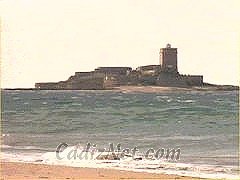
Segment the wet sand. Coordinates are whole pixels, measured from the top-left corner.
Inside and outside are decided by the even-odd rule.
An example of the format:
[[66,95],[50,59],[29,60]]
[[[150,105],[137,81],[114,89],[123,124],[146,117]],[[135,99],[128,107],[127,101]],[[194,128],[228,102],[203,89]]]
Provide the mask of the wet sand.
[[121,170],[106,169],[100,168],[80,168],[76,167],[58,166],[53,165],[33,164],[27,163],[5,162],[1,162],[1,179],[7,180],[8,179],[16,179],[20,180],[25,179],[29,180],[38,179],[169,179],[173,180],[178,179],[194,179],[196,180],[201,178],[195,178],[178,176],[172,175],[158,174],[138,172],[125,171]]

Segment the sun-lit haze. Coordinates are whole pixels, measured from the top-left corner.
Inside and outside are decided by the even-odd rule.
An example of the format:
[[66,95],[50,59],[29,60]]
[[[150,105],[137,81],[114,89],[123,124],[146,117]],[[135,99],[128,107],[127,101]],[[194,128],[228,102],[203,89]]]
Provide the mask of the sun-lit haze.
[[178,70],[182,74],[204,75],[204,82],[239,85],[240,34],[240,2],[231,0],[167,0],[77,0],[23,0],[19,1],[3,0],[0,2],[1,22],[1,56],[2,60],[1,67],[1,86],[10,88],[17,87],[34,87],[34,82],[51,82],[65,80],[76,71],[90,71],[99,66],[129,66],[135,68],[142,65],[159,64],[159,49],[165,47],[168,42],[178,49]]

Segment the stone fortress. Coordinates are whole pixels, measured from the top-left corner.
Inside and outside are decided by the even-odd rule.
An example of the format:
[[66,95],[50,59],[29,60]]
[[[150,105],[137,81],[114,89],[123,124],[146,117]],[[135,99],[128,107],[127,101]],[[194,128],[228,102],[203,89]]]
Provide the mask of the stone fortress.
[[134,70],[130,67],[97,67],[94,71],[86,72],[75,72],[75,75],[71,76],[68,80],[56,82],[36,83],[35,86],[36,89],[51,90],[92,90],[111,89],[115,87],[122,86],[157,86],[180,87],[193,87],[195,86],[200,87],[204,85],[203,80],[203,76],[199,75],[183,75],[178,72],[177,59],[177,48],[172,48],[170,44],[167,44],[166,48],[160,48],[160,65],[153,65],[141,66]]

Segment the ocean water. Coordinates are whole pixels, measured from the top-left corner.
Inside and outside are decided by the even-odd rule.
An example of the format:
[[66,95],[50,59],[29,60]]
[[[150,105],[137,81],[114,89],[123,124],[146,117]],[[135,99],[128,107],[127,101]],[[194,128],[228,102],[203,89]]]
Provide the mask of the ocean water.
[[[238,178],[238,160],[239,112],[238,91],[203,91],[181,92],[147,93],[125,93],[109,91],[8,91],[2,90],[1,149],[1,159],[7,161],[14,161],[53,164],[81,167],[101,167],[160,173],[174,174],[198,177],[221,178]],[[93,156],[86,153],[88,158],[83,159],[70,157],[70,155],[77,146],[78,153],[86,148],[87,143],[91,143],[91,152],[97,152],[96,149],[109,149],[109,143],[113,143],[114,151],[120,143],[120,152],[124,149],[138,147],[137,158],[131,157],[131,153],[127,153],[119,159],[113,160],[109,157],[100,160],[96,158],[97,153]],[[180,149],[180,159],[154,158],[144,156],[149,149],[155,150],[153,154],[159,149],[176,149]],[[68,144],[68,148],[61,150],[61,160],[56,158],[56,147],[62,143]]]

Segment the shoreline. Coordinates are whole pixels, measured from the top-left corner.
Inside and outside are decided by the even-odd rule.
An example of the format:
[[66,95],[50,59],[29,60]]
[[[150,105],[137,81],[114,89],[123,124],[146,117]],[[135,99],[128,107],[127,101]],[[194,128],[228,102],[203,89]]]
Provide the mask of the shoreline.
[[199,91],[239,91],[239,86],[225,85],[210,85],[199,87],[198,86],[192,87],[178,87],[150,86],[135,86],[128,85],[124,86],[118,86],[107,89],[88,89],[90,90],[84,89],[47,89],[27,88],[1,88],[1,90],[5,90],[12,91],[16,90],[27,91],[45,91],[43,90],[52,91],[105,91],[107,92],[108,91],[128,93],[136,92],[151,93],[170,92],[176,92],[176,91],[180,92]]
[[186,176],[182,176],[162,174],[154,173],[138,172],[122,170],[111,169],[101,168],[90,168],[74,167],[55,165],[37,164],[31,163],[13,162],[9,162],[1,161],[1,178],[6,179],[173,179],[189,179],[198,180],[204,178],[197,178]]

